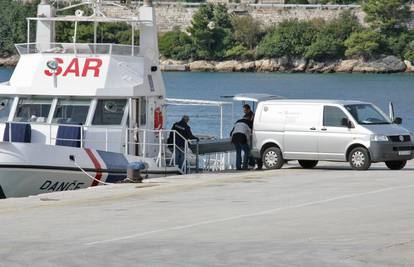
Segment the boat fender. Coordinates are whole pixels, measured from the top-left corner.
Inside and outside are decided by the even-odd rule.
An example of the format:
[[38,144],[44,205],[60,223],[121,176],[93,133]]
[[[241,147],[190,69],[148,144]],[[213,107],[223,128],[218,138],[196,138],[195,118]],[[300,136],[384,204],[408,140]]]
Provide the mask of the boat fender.
[[162,107],[157,107],[154,111],[154,129],[159,130],[161,130],[163,127],[163,114],[161,108]]

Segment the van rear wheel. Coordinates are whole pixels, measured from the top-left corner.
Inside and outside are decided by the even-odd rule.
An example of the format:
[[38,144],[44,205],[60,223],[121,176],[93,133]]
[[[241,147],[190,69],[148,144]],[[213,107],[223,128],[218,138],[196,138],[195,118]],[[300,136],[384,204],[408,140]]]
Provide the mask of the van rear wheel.
[[306,169],[311,169],[315,167],[318,163],[318,161],[314,160],[298,160],[299,165],[303,168]]
[[369,169],[371,165],[371,161],[370,157],[369,152],[366,148],[362,147],[357,147],[352,150],[349,155],[349,162],[351,167],[355,170],[367,170]]
[[392,170],[400,170],[404,168],[407,162],[406,160],[401,160],[403,161],[386,161],[385,163],[388,168]]
[[281,150],[277,147],[270,147],[266,149],[262,155],[262,159],[263,163],[267,170],[268,169],[279,169],[283,166],[284,162],[283,156]]

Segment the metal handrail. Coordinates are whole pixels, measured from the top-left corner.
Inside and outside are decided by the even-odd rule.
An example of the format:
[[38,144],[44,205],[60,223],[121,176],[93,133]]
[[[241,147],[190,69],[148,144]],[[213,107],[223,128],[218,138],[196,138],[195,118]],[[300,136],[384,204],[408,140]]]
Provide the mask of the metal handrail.
[[140,47],[136,46],[120,44],[104,43],[43,43],[29,42],[27,43],[23,43],[15,44],[16,49],[17,49],[20,55],[29,54],[45,53],[46,54],[75,54],[98,55],[112,55],[135,56],[139,56]]
[[[154,156],[159,167],[170,166],[178,167],[175,158],[177,151],[179,151],[184,154],[184,161],[180,171],[183,173],[187,173],[189,169],[195,168],[196,172],[198,170],[200,160],[197,150],[190,153],[189,145],[194,140],[187,140],[178,132],[174,130],[168,130],[164,129],[160,130],[143,129],[135,128],[130,128],[119,126],[86,125],[66,124],[42,123],[18,122],[10,121],[6,123],[15,124],[30,124],[48,127],[49,136],[45,143],[46,144],[54,146],[57,140],[79,142],[81,148],[85,146],[85,140],[87,148],[91,143],[96,144],[104,144],[105,150],[107,152],[110,144],[119,144],[126,147],[124,154],[128,155],[128,147],[131,145],[139,145],[142,149],[140,153],[142,157],[148,157],[147,152],[150,147],[157,147],[158,154]],[[80,138],[58,138],[54,132],[59,126],[67,126],[80,128],[81,132]],[[87,138],[88,131],[94,129],[103,130],[105,135],[104,139],[93,139]],[[124,137],[120,140],[110,140],[108,134],[112,131],[125,133]],[[142,140],[141,139],[137,142],[133,141],[130,135],[131,132],[135,134],[141,134]],[[184,147],[181,147],[176,144],[176,137],[178,136],[184,140]],[[12,127],[9,125],[9,141],[7,142],[13,143]],[[170,133],[173,133],[173,138],[172,142],[165,142],[166,138]],[[147,137],[151,133],[156,134],[154,141],[150,141]],[[191,164],[192,160],[195,156],[195,165]],[[219,169],[223,169],[222,163],[220,163]]]

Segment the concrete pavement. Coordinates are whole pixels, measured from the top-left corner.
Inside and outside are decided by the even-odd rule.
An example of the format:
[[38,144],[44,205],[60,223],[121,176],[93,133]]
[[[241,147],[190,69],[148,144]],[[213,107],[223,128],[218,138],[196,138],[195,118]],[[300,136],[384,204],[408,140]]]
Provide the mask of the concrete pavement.
[[390,171],[382,164],[377,164],[369,171],[363,172],[351,171],[346,164],[338,163],[324,164],[313,170],[303,170],[294,165],[290,165],[281,170],[271,171],[191,175],[146,180],[143,185],[125,184],[99,187],[76,191],[54,193],[19,199],[0,200],[0,266],[218,266],[414,266],[414,162],[401,171]]

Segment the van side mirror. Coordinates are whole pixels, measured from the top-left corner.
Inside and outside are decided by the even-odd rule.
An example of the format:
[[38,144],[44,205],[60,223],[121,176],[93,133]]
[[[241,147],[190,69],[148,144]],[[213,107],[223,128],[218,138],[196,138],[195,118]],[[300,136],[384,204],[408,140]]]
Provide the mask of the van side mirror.
[[398,125],[402,124],[402,118],[398,117],[397,117],[393,120],[393,124],[394,123]]
[[341,124],[346,127],[350,128],[354,128],[354,126],[352,122],[352,120],[351,122],[348,118],[344,118],[343,117],[342,122]]

